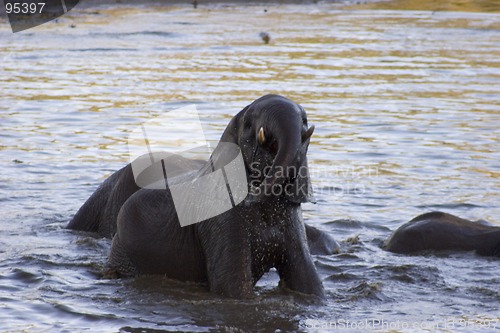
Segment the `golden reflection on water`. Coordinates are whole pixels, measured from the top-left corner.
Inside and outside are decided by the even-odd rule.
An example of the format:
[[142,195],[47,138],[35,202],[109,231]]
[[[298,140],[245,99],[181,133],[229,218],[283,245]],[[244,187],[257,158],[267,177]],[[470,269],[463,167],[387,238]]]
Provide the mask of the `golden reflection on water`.
[[390,0],[388,1],[374,2],[357,5],[353,8],[376,9],[405,10],[432,11],[453,11],[476,12],[483,12],[496,13],[500,12],[500,3],[495,0],[442,0],[438,1],[432,0]]
[[[198,8],[169,6],[114,6],[73,10],[58,21],[35,28],[32,33],[12,35],[0,30],[8,38],[2,48],[2,93],[6,102],[0,104],[1,111],[33,112],[30,119],[38,123],[48,122],[52,126],[62,126],[54,109],[72,113],[65,117],[86,128],[73,131],[75,135],[51,144],[52,148],[86,162],[128,161],[127,151],[123,146],[130,127],[138,121],[178,107],[173,102],[193,101],[221,104],[205,111],[210,142],[215,142],[232,116],[249,102],[266,93],[283,94],[306,106],[310,123],[317,125],[310,151],[311,165],[357,165],[378,168],[378,177],[369,177],[368,185],[378,186],[383,182],[395,184],[412,181],[418,184],[427,173],[435,180],[460,179],[454,186],[458,187],[473,180],[482,186],[498,185],[498,172],[492,169],[498,154],[500,55],[500,20],[493,1],[447,1],[436,3],[429,1],[391,1],[344,7],[326,4],[316,5],[223,6]],[[40,151],[43,146],[14,139],[3,141],[0,150]],[[48,133],[28,126],[33,135],[57,137],[59,133]],[[271,41],[266,46],[259,37],[261,30],[270,33]],[[12,131],[21,138],[27,128],[13,126]],[[446,158],[459,160],[460,168]],[[445,8],[463,12],[442,12]],[[464,171],[473,176],[459,176]]]

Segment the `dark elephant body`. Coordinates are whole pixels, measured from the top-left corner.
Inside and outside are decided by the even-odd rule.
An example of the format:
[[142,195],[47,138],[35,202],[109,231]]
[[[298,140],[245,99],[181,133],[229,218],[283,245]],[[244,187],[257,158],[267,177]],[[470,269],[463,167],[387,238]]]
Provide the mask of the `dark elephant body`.
[[140,190],[127,201],[120,213],[118,229],[113,241],[108,267],[126,275],[147,274],[163,274],[169,277],[186,281],[207,282],[211,291],[230,297],[248,297],[251,293],[254,285],[269,268],[275,267],[280,275],[283,285],[291,289],[308,294],[322,295],[322,287],[309,254],[304,225],[301,218],[300,204],[290,206],[283,197],[272,200],[247,206],[243,205],[220,215],[215,218],[185,227],[180,227],[174,207],[164,203],[172,200],[169,191],[153,190]]
[[[231,297],[248,297],[258,279],[273,266],[277,269],[283,286],[302,293],[324,296],[323,288],[311,258],[309,247],[324,253],[332,253],[338,248],[336,242],[329,236],[314,228],[303,225],[301,203],[311,200],[311,189],[308,174],[279,174],[280,167],[307,168],[306,152],[314,127],[308,128],[304,110],[292,101],[278,95],[267,95],[250,104],[232,119],[221,138],[221,143],[232,143],[239,146],[245,163],[250,193],[247,198],[228,211],[199,223],[181,227],[169,187],[165,190],[141,189],[136,185],[131,166],[126,166],[107,179],[85,203],[67,227],[72,229],[98,232],[105,237],[114,237],[108,263],[108,269],[122,275],[149,274],[162,274],[172,278],[187,281],[207,282],[211,291]],[[219,144],[214,151],[209,162],[195,161],[173,156],[176,160],[170,164],[189,171],[174,178],[174,182],[181,182],[206,174],[216,168],[227,163],[224,145]],[[285,191],[275,193],[274,189],[293,189],[292,193]]]
[[412,253],[430,250],[439,251],[445,250],[464,251],[476,251],[479,255],[488,256],[500,256],[500,227],[489,225],[483,223],[466,220],[450,214],[439,212],[430,212],[416,217],[399,228],[385,241],[384,248],[389,251],[397,253]]
[[311,254],[324,254],[322,255],[338,254],[340,251],[340,246],[338,242],[331,236],[327,233],[311,226],[306,225],[306,234],[309,247]]
[[[96,232],[100,235],[107,238],[113,238],[117,228],[117,220],[118,214],[122,206],[133,194],[141,189],[136,183],[131,164],[127,165],[114,173],[104,181],[78,211],[67,226],[69,229],[85,231]],[[188,159],[178,155],[170,156],[170,161],[169,165],[185,171],[184,177],[189,177],[193,172],[188,170],[199,170],[205,163],[204,161]],[[174,162],[171,158],[175,158]]]

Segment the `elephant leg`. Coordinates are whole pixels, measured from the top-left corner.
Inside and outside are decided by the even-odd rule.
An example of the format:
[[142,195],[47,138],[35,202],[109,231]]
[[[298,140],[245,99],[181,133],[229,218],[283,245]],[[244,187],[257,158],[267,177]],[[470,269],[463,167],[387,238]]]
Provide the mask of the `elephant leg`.
[[[208,281],[209,290],[214,293],[227,297],[239,299],[246,298],[251,298],[253,295],[253,279],[249,264],[242,262],[231,263],[228,261],[218,265],[213,262],[207,261]],[[239,270],[234,269],[235,266],[249,266]]]
[[287,237],[289,240],[289,244],[286,248],[283,262],[277,266],[277,269],[281,279],[280,284],[284,287],[302,293],[315,295],[321,298],[325,297],[323,286],[311,257],[309,249],[305,239],[305,231],[303,228],[301,232],[292,234]]
[[120,242],[119,236],[117,234],[113,239],[111,249],[106,266],[102,275],[106,278],[113,278],[133,276],[137,274],[137,271],[135,266],[127,255],[125,250]]
[[323,286],[315,267],[311,259],[305,256],[295,256],[295,258],[291,259],[284,263],[283,267],[278,269],[281,280],[280,284],[284,287],[301,293],[315,295],[321,298],[325,297]]
[[252,297],[254,284],[252,272],[252,266],[250,245],[246,233],[242,230],[235,226],[234,221],[227,223],[216,220],[201,222],[198,226],[198,232],[205,257],[207,272],[209,291],[228,297],[235,298],[248,298]]

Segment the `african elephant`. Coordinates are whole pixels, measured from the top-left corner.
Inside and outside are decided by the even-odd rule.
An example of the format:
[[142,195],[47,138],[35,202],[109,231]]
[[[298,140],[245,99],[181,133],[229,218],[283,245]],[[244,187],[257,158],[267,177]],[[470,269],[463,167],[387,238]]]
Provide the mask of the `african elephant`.
[[[78,211],[66,228],[77,230],[93,232],[97,232],[101,237],[112,238],[116,232],[118,214],[122,206],[128,198],[140,189],[134,178],[131,163],[114,173],[101,184],[92,195]],[[329,255],[337,253],[340,249],[340,245],[332,236],[327,233],[309,225],[305,224],[307,239],[311,254],[320,255]],[[173,166],[180,170],[200,170],[206,162],[201,160],[188,159],[178,155],[169,155],[170,161],[169,166]]]
[[439,250],[476,251],[477,254],[485,256],[500,256],[500,227],[472,221],[466,220],[450,214],[439,212],[431,212],[420,215],[398,228],[385,242],[383,246],[386,250],[397,253],[410,253],[431,250]]
[[[123,276],[142,274],[162,274],[175,279],[188,281],[207,282],[210,291],[229,297],[242,298],[251,296],[254,284],[271,268],[276,268],[280,277],[280,285],[299,292],[324,297],[324,290],[311,258],[309,246],[327,254],[338,249],[338,245],[329,235],[304,224],[302,218],[301,203],[311,201],[312,193],[307,166],[306,154],[314,126],[308,127],[306,113],[301,106],[286,98],[278,95],[267,95],[258,99],[239,112],[229,123],[208,162],[187,159],[177,156],[169,156],[176,160],[170,164],[190,171],[175,178],[178,183],[208,174],[221,167],[227,163],[227,142],[240,148],[245,167],[248,194],[245,199],[229,210],[199,223],[181,227],[172,198],[171,187],[163,190],[140,188],[136,185],[131,166],[126,166],[108,178],[83,205],[69,224],[69,229],[95,231],[109,238],[114,235],[107,268]],[[307,234],[311,238],[308,246]]]

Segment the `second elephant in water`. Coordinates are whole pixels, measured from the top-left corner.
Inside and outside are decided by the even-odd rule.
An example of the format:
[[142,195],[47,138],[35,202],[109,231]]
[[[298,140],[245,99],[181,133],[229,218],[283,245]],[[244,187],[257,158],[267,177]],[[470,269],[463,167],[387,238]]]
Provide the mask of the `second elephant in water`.
[[269,268],[275,267],[280,275],[280,285],[299,292],[323,297],[324,293],[321,281],[313,264],[306,234],[310,234],[314,248],[330,250],[338,246],[331,237],[313,228],[305,226],[302,219],[301,203],[311,200],[311,186],[307,169],[306,153],[314,127],[309,127],[304,109],[289,99],[276,95],[265,95],[247,106],[231,120],[208,163],[176,157],[174,164],[194,171],[177,177],[179,182],[205,175],[224,163],[228,143],[240,146],[250,192],[247,198],[228,211],[199,223],[181,227],[170,190],[140,189],[135,183],[130,165],[119,171],[105,181],[78,212],[68,226],[72,229],[96,231],[109,236],[115,233],[109,258],[109,268],[123,275],[148,274],[162,274],[175,279],[191,281],[208,282],[209,290],[223,295],[240,298],[250,296],[254,285]]
[[399,228],[386,240],[383,247],[387,250],[392,252],[405,254],[426,251],[440,251],[444,250],[461,251],[476,251],[479,255],[488,256],[500,256],[500,227],[478,222],[474,222],[457,217],[453,215],[441,212],[430,212],[416,217]]

